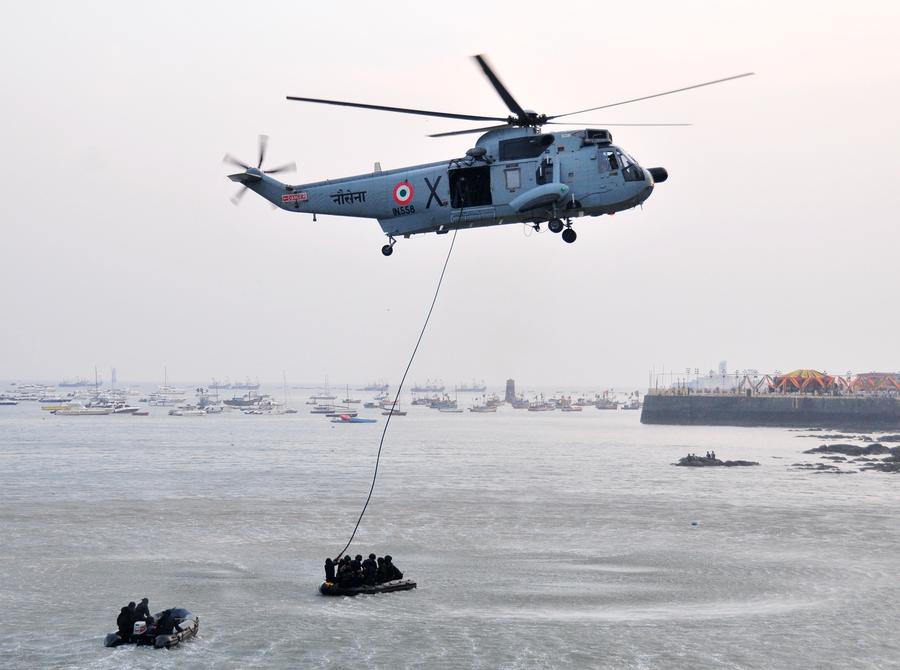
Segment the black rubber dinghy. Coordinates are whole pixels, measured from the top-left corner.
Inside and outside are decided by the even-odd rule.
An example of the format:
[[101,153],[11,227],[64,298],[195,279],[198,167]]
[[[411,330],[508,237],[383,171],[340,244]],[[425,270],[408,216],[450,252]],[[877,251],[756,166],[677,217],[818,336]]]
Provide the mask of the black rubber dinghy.
[[154,615],[154,624],[145,633],[133,636],[130,640],[125,640],[117,633],[108,633],[103,644],[107,647],[115,647],[127,644],[134,644],[140,646],[152,646],[156,648],[171,648],[196,635],[199,627],[199,618],[186,609],[180,608],[173,608]]
[[324,582],[319,589],[321,594],[327,596],[355,596],[361,594],[374,594],[415,589],[417,586],[416,582],[409,580],[396,580],[374,585],[362,585],[350,587],[343,587],[331,582]]

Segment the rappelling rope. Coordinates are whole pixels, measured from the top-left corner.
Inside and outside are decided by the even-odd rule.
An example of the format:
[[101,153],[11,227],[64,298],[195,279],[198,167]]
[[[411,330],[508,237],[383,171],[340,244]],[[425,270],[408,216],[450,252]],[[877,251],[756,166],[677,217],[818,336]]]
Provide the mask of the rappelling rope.
[[372,480],[368,494],[354,528],[345,546],[338,554],[338,559],[345,553],[354,539],[372,496],[376,482],[385,436],[393,414],[397,407],[404,382],[414,360],[428,324],[438,297],[449,261],[454,247],[458,229],[454,229],[451,242],[434,294],[433,298],[411,356],[402,377],[386,420],[379,444]]

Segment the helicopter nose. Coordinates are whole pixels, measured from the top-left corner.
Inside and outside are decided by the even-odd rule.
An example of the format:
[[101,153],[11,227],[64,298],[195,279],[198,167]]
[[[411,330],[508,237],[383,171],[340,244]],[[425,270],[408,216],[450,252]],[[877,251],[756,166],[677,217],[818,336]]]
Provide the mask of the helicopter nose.
[[666,181],[668,177],[668,173],[666,169],[662,167],[655,167],[653,168],[649,168],[648,170],[653,179],[654,183],[661,183]]

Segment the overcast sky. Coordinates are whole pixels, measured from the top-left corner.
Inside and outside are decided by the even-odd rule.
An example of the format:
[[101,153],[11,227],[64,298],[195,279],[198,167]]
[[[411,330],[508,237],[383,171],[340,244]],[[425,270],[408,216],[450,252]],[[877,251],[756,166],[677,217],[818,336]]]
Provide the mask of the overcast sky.
[[645,166],[666,166],[670,175],[641,209],[575,223],[579,241],[569,246],[550,233],[529,236],[521,224],[462,232],[411,379],[442,378],[449,384],[475,377],[496,386],[512,375],[523,385],[646,386],[649,367],[708,369],[724,358],[733,367],[769,370],[814,367],[832,372],[897,369],[900,137],[900,2],[753,2],[369,3],[201,3],[41,2],[8,4],[0,30],[0,75],[3,85],[0,276],[0,379],[55,379],[118,368],[120,380],[149,380],[201,381],[228,376],[306,382],[329,378],[333,385],[399,377],[424,317],[450,238],[432,235],[400,240],[391,259],[382,257],[383,235],[376,221],[276,212],[252,193],[234,208],[223,153],[254,159],[258,133],[269,134],[271,165],[296,160],[295,184],[364,172],[379,160],[385,169],[461,156],[476,136],[430,139],[425,134],[466,127],[466,123],[287,102],[289,94],[492,115],[507,112],[470,57],[484,52],[523,107],[554,115],[748,71],[758,76],[583,116],[586,122],[693,122],[693,128],[613,128],[614,140]]

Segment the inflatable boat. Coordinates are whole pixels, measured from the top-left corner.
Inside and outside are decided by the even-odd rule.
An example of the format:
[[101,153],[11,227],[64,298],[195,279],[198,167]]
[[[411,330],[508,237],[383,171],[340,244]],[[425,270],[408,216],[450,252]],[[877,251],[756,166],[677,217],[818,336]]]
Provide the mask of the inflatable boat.
[[322,584],[319,589],[321,594],[327,596],[355,596],[361,594],[374,594],[415,589],[417,586],[416,582],[409,580],[396,580],[374,585],[342,586],[327,581]]
[[144,621],[135,622],[134,635],[128,640],[124,640],[117,632],[107,634],[104,644],[107,647],[115,647],[126,644],[134,644],[140,646],[152,646],[156,648],[171,648],[196,635],[199,627],[199,618],[186,609],[180,608],[174,608],[155,614],[153,618],[155,623],[147,627]]

